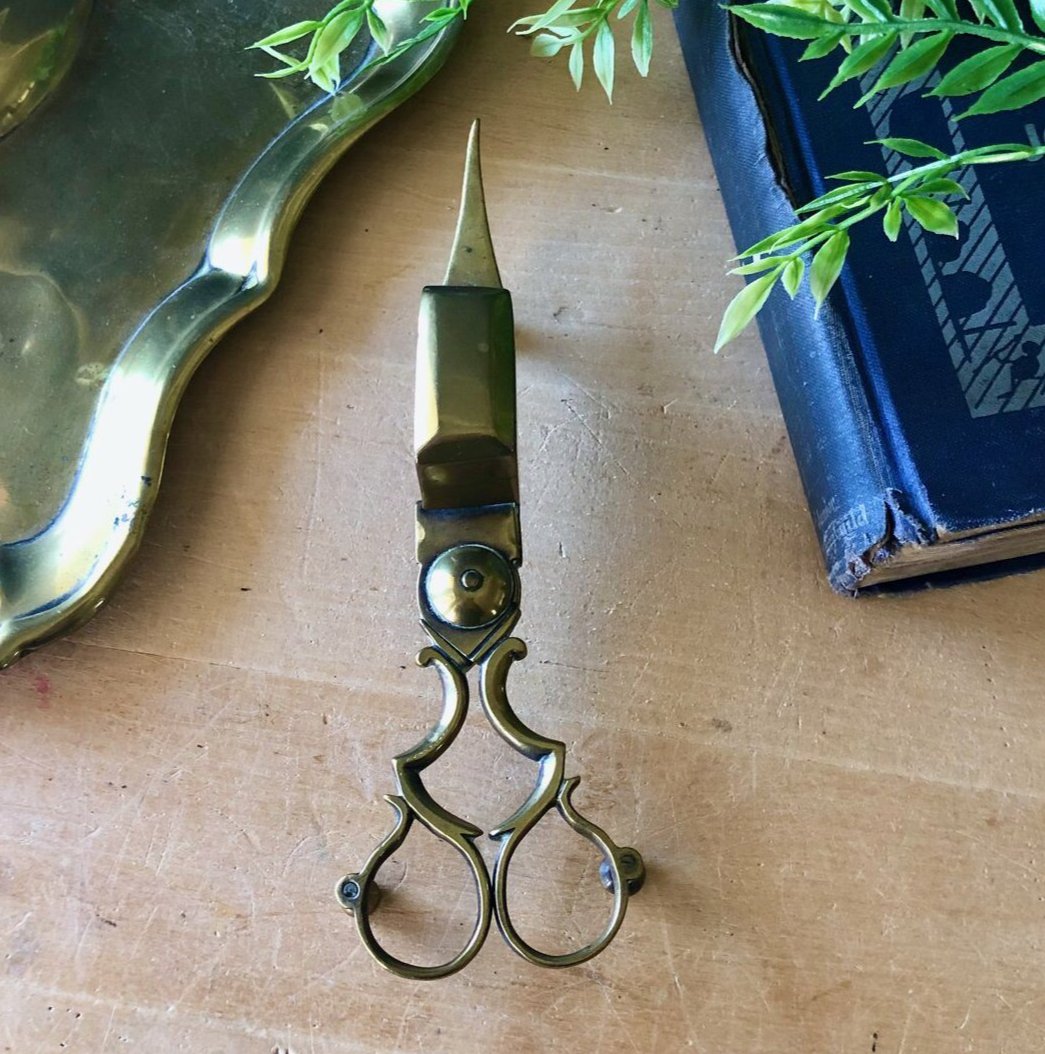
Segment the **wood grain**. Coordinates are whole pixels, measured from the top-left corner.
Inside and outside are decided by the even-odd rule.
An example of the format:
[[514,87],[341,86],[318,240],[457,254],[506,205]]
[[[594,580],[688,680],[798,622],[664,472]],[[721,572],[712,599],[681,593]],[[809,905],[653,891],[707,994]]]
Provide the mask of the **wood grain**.
[[[173,434],[161,497],[141,555],[112,603],[87,629],[0,675],[0,1052],[168,1051],[318,1054],[499,1051],[695,1051],[713,1054],[1031,1054],[1045,1047],[1045,844],[1044,574],[892,599],[845,601],[828,592],[762,352],[754,335],[711,355],[718,316],[735,288],[723,265],[733,249],[670,22],[658,19],[658,55],[648,84],[623,73],[612,109],[592,85],[574,96],[563,68],[533,62],[502,27],[526,5],[478,5],[451,65],[420,97],[373,132],[329,177],[302,222],[278,296],[226,339],[192,384]],[[483,117],[486,182],[495,242],[517,309],[525,543],[523,625],[531,657],[512,673],[513,700],[528,723],[567,740],[583,811],[646,854],[651,876],[611,950],[587,966],[552,975],[518,962],[494,935],[467,973],[430,986],[399,982],[372,966],[331,896],[336,879],[360,863],[389,824],[390,757],[426,730],[439,700],[434,675],[416,670],[410,425],[414,328],[419,288],[441,275],[451,238],[465,137],[472,114]],[[555,946],[594,932],[606,905],[591,858],[553,825],[520,861],[517,889],[524,932]],[[465,931],[468,905],[454,861],[421,841],[393,863],[384,931],[396,948],[433,956]],[[516,806],[534,774],[474,719],[431,781],[444,803],[489,826]]]

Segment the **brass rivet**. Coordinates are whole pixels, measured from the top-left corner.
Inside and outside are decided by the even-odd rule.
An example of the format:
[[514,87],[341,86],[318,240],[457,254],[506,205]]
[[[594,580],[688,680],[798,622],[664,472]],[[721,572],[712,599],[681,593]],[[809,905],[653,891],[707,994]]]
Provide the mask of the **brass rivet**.
[[469,568],[468,570],[464,571],[460,579],[461,585],[467,592],[474,592],[481,588],[484,582],[484,577],[481,572],[473,568]]
[[459,629],[476,629],[496,622],[511,606],[514,596],[514,576],[511,566],[500,553],[488,546],[468,544],[454,547],[444,552],[433,561],[425,574],[423,588],[429,607],[442,622]]

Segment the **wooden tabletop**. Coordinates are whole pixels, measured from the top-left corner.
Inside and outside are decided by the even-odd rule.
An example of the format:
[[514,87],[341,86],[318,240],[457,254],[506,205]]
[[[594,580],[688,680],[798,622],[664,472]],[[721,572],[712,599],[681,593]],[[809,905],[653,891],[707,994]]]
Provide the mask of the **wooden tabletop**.
[[[1031,1054],[1045,1047],[1045,647],[1045,573],[899,598],[850,601],[829,592],[761,348],[753,334],[712,355],[717,321],[737,282],[724,274],[733,247],[670,20],[658,10],[655,66],[648,82],[622,71],[612,109],[592,83],[576,96],[562,64],[540,64],[503,28],[532,5],[477,4],[451,64],[421,95],[366,137],[326,180],[300,225],[278,295],[226,338],[192,383],[174,431],[159,503],[138,559],[112,602],[89,627],[0,675],[0,1052],[389,1053],[701,1051],[711,1054]],[[513,702],[529,725],[566,741],[580,808],[619,841],[642,848],[650,873],[613,946],[586,966],[545,972],[517,960],[495,933],[466,972],[429,985],[400,981],[373,966],[332,892],[392,825],[390,758],[425,733],[439,709],[437,678],[412,663],[423,640],[415,619],[411,413],[416,312],[420,287],[441,277],[452,235],[466,135],[472,115],[483,117],[486,189],[502,273],[515,296],[519,343],[525,661],[512,673]],[[513,894],[524,935],[559,951],[596,933],[608,906],[592,851],[551,820],[520,853]],[[471,900],[453,853],[420,833],[384,873],[390,895],[378,925],[393,949],[430,961],[457,946],[470,922]],[[430,773],[435,796],[488,830],[528,794],[535,767],[508,750],[475,713],[457,745]]]

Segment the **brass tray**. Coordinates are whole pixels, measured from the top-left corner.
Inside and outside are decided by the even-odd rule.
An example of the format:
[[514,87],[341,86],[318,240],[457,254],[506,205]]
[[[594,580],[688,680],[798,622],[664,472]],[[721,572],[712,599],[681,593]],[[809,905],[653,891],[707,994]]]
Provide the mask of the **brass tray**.
[[[321,14],[325,0],[196,0],[190,3],[149,0],[0,0],[0,451],[0,669],[46,641],[83,623],[101,606],[136,547],[154,501],[173,413],[193,371],[224,331],[265,299],[277,283],[291,229],[322,176],[353,141],[431,77],[450,51],[457,24],[383,67],[359,72],[372,43],[359,42],[346,58],[343,91],[331,97],[306,82],[256,80],[266,58],[244,46],[280,26]],[[414,35],[423,16],[437,5],[411,0],[381,0],[378,8],[395,42]]]

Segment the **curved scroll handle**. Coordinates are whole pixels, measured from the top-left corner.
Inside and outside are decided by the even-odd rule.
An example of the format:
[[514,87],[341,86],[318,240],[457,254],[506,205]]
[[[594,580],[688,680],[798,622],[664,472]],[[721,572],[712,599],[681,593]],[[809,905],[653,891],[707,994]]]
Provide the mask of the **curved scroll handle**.
[[[580,781],[578,777],[565,778],[565,743],[541,736],[522,723],[508,701],[506,683],[511,663],[527,655],[526,643],[515,637],[501,642],[483,663],[481,673],[481,703],[489,721],[508,745],[540,765],[536,785],[527,800],[513,815],[489,834],[499,845],[493,871],[494,914],[503,937],[516,953],[534,964],[547,967],[566,967],[583,963],[600,953],[611,942],[623,921],[630,895],[640,889],[645,872],[640,854],[632,848],[617,846],[602,829],[581,816],[572,805],[571,796]],[[601,935],[594,941],[568,954],[551,954],[535,949],[520,936],[511,920],[507,894],[508,874],[512,857],[526,835],[553,806],[572,829],[592,842],[604,857],[600,875],[614,896],[611,914]]]
[[[419,744],[394,758],[394,765],[398,794],[385,796],[396,812],[396,826],[372,853],[360,872],[346,876],[338,885],[337,895],[342,906],[354,916],[361,941],[382,967],[401,976],[417,980],[445,977],[465,967],[477,953],[488,933],[492,915],[489,873],[475,843],[482,830],[442,808],[425,788],[421,773],[448,749],[460,731],[468,710],[468,686],[465,677],[450,660],[437,649],[429,647],[419,653],[417,660],[422,667],[435,665],[442,680],[444,699],[443,710],[436,724]],[[405,962],[383,949],[372,931],[370,916],[377,905],[378,891],[375,879],[381,867],[405,841],[416,818],[437,837],[454,847],[465,860],[474,881],[477,906],[476,920],[465,947],[447,962],[432,966],[423,966]]]

